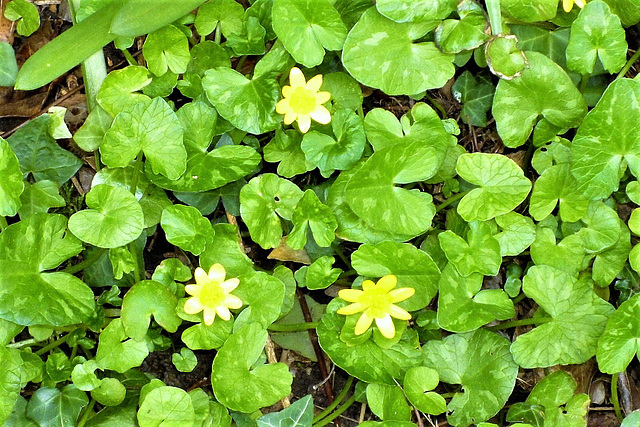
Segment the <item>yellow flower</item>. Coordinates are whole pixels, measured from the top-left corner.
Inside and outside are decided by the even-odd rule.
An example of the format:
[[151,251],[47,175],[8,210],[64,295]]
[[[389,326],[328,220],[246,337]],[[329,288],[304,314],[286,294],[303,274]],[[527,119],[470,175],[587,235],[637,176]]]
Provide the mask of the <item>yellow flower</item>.
[[566,13],[568,13],[572,10],[574,3],[582,9],[585,5],[585,1],[583,0],[562,0],[563,8]]
[[284,114],[284,123],[288,125],[297,120],[301,132],[305,133],[309,130],[312,119],[322,124],[328,124],[331,120],[331,116],[329,112],[325,107],[321,105],[327,102],[331,96],[329,92],[319,92],[322,82],[322,75],[316,75],[307,82],[301,70],[294,66],[290,72],[290,86],[283,86],[282,91],[284,98],[277,103],[276,110],[278,114]]
[[185,313],[190,314],[196,314],[203,311],[204,321],[205,325],[210,325],[214,322],[216,314],[223,320],[229,320],[231,316],[229,309],[238,309],[243,305],[242,300],[236,296],[230,294],[240,283],[237,278],[233,278],[225,280],[226,273],[224,267],[220,264],[214,264],[210,269],[208,275],[202,268],[198,267],[195,271],[195,275],[196,284],[187,285],[185,289],[188,294],[193,296],[186,301],[184,308]]
[[338,314],[348,315],[363,312],[355,325],[355,335],[361,335],[367,331],[375,318],[376,324],[383,336],[390,339],[395,336],[395,329],[392,317],[403,320],[411,320],[411,315],[405,310],[394,304],[407,299],[413,295],[415,291],[413,288],[401,288],[393,290],[397,283],[397,278],[393,275],[387,275],[378,280],[377,285],[370,280],[365,280],[362,284],[362,290],[352,289],[347,289],[339,291],[339,297],[346,301],[354,303],[337,310]]

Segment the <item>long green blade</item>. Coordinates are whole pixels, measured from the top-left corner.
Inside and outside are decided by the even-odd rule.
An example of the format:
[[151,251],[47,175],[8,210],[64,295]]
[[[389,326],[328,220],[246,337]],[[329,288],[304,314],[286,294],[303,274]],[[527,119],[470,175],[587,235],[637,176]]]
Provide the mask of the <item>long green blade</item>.
[[175,21],[207,1],[205,0],[130,0],[121,8],[115,17],[111,26],[110,31],[119,36],[135,37],[152,32]]

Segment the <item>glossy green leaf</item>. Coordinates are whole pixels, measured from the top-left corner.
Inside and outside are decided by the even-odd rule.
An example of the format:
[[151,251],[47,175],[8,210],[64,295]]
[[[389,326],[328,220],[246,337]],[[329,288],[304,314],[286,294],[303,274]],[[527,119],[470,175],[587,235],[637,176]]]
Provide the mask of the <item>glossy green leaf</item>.
[[99,368],[95,360],[89,360],[74,367],[71,374],[71,378],[74,384],[79,390],[90,391],[98,387],[102,381],[96,377],[95,371]]
[[66,231],[66,218],[60,215],[36,214],[5,229],[0,235],[0,318],[22,325],[48,325],[61,326],[85,322],[94,310],[94,295],[90,288],[76,277],[64,272],[45,272],[57,267],[67,259],[78,254],[83,249],[80,241]]
[[[187,69],[181,80],[177,82],[178,89],[186,96],[195,99],[200,97],[204,92],[202,85],[202,78],[207,70],[218,67],[230,67],[229,53],[223,48],[212,40],[204,40],[193,47],[190,51],[191,59],[187,65]],[[240,5],[234,0],[227,0],[233,4]],[[211,5],[218,2],[211,2],[206,4]],[[198,10],[202,11],[206,5],[205,5]],[[197,17],[196,19],[196,27],[197,25]]]
[[266,414],[256,420],[258,427],[306,427],[312,424],[314,412],[313,400],[311,395],[306,396],[297,400],[290,406],[278,412]]
[[409,369],[404,377],[403,384],[404,391],[410,403],[423,413],[434,415],[438,415],[446,411],[446,400],[436,392],[430,391],[436,388],[439,382],[439,377],[438,372],[434,369],[422,366]]
[[319,65],[324,57],[325,49],[334,51],[342,49],[348,31],[338,12],[333,6],[331,0],[274,0],[272,9],[273,29],[287,50],[297,62],[309,68]]
[[116,406],[121,404],[125,399],[127,390],[123,384],[118,379],[110,377],[107,377],[102,380],[99,387],[91,391],[91,397],[97,402],[105,406]]
[[177,304],[177,299],[166,286],[158,282],[151,280],[145,280],[134,285],[125,295],[123,299],[121,316],[123,328],[128,336],[138,341],[142,341],[146,335],[152,315],[155,322],[171,333],[176,332],[182,320],[176,315],[175,308]]
[[546,228],[538,228],[536,234],[536,238],[532,244],[530,251],[532,259],[536,265],[546,265],[560,269],[572,275],[576,274],[584,268],[583,264],[586,254],[584,244],[580,236],[576,234],[568,236],[557,242],[553,230]]
[[[634,137],[640,126],[640,82],[627,79],[618,79],[609,86],[596,106],[585,118],[573,141],[572,148],[573,159],[572,172],[579,184],[578,189],[590,198],[606,198],[617,188],[626,163],[633,175],[640,176],[640,141]],[[620,109],[624,109],[625,114],[619,114]],[[610,127],[609,123],[616,123]]]
[[517,46],[524,51],[534,51],[542,53],[551,59],[557,64],[566,69],[566,50],[570,36],[570,28],[558,28],[554,30],[550,30],[538,26],[526,25],[512,25],[508,25],[517,39]]
[[4,12],[4,16],[11,21],[17,21],[17,25],[16,30],[21,36],[28,37],[38,29],[40,25],[40,15],[35,5],[26,0],[12,0],[6,4],[6,8]]
[[128,66],[120,70],[113,71],[107,75],[96,97],[96,99],[100,106],[113,117],[117,116],[120,112],[130,110],[138,103],[149,100],[149,97],[138,92],[151,83],[152,77],[146,68],[139,66]]
[[640,21],[640,5],[636,2],[632,0],[607,0],[606,2],[610,7],[613,13],[615,13],[621,20],[624,26],[630,26],[636,24]]
[[445,53],[458,53],[476,48],[483,44],[490,37],[487,33],[488,24],[484,11],[480,5],[471,0],[462,0],[457,7],[457,13],[460,19],[447,19],[443,21],[438,26],[435,31],[435,41],[439,48]]
[[146,427],[165,426],[169,427],[188,426],[193,425],[195,414],[191,398],[185,391],[179,388],[165,386],[151,390],[146,396],[142,402],[137,414],[137,421],[141,427]]
[[[300,331],[298,332],[284,332],[282,333],[270,332],[270,338],[280,347],[291,350],[317,363],[317,358],[308,331]],[[276,324],[281,325],[302,323],[306,322],[299,300],[295,294],[295,289],[296,283],[291,274],[291,279],[293,282],[293,297],[296,299],[292,301],[292,307],[287,312],[288,314],[277,320]],[[310,312],[312,321],[317,322],[321,319],[325,311],[326,305],[318,303],[309,296],[305,294],[305,299]]]
[[335,238],[335,231],[337,227],[337,222],[330,208],[322,203],[317,196],[312,190],[307,190],[294,209],[291,220],[295,226],[287,238],[287,245],[295,250],[299,250],[303,248],[307,241],[307,234],[309,230],[312,234],[315,242],[322,247],[329,247]]
[[529,22],[545,21],[553,18],[556,14],[558,7],[558,2],[554,0],[503,0],[500,5],[503,10],[509,15],[518,20]]
[[186,36],[176,26],[168,25],[149,34],[145,40],[143,48],[143,54],[147,63],[149,70],[157,76],[161,76],[169,70],[174,73],[179,74],[184,73],[191,58],[189,52],[189,44]]
[[113,119],[110,114],[105,111],[102,107],[96,106],[91,112],[84,123],[73,136],[74,140],[79,147],[85,151],[93,151],[98,149],[102,143],[105,134],[111,126]]
[[243,20],[244,16],[244,8],[234,0],[214,0],[206,3],[199,8],[195,21],[195,26],[198,32],[202,36],[206,36],[212,33],[216,28],[220,24],[220,29],[225,36],[232,34],[236,34],[242,31]]
[[195,354],[190,349],[186,348],[182,348],[179,353],[172,353],[172,362],[178,371],[183,372],[192,372],[197,364],[197,359]]
[[182,341],[192,350],[209,350],[216,349],[222,346],[227,339],[231,335],[234,322],[230,321],[214,321],[213,325],[207,325],[201,322],[184,330],[181,336]]
[[517,39],[512,35],[505,35],[501,34],[489,40],[485,46],[485,55],[487,64],[491,72],[501,78],[508,80],[520,76],[522,72],[527,64],[526,58],[522,50],[517,45]]
[[199,211],[194,207],[181,205],[173,205],[164,209],[162,214],[161,225],[166,234],[167,240],[170,243],[179,247],[196,255],[200,255],[205,249],[207,245],[211,244],[215,235],[210,221],[201,215]]
[[265,161],[274,163],[279,162],[277,170],[278,174],[287,178],[291,178],[296,175],[302,174],[313,169],[313,164],[305,159],[305,154],[301,148],[301,144],[303,136],[296,130],[285,130],[278,128],[273,139],[264,147],[263,152]]
[[16,77],[18,73],[18,68],[15,56],[15,53],[11,45],[4,41],[0,43],[0,87],[13,86],[16,80]]
[[323,256],[314,261],[308,268],[306,273],[305,284],[307,288],[313,290],[326,288],[333,284],[338,278],[342,272],[342,270],[337,268],[331,268],[335,262],[335,258],[331,256]]
[[[593,292],[592,283],[588,277],[578,279],[560,270],[547,266],[535,266],[529,269],[523,281],[523,290],[526,295],[536,301],[549,317],[550,321],[538,326],[531,331],[519,336],[511,346],[511,351],[517,363],[524,368],[545,367],[561,364],[576,364],[583,363],[595,355],[598,339],[604,330],[609,316],[613,311],[613,307]],[[541,347],[540,342],[548,343]]]
[[238,297],[249,306],[237,319],[238,323],[242,319],[243,325],[254,322],[260,324],[264,329],[279,318],[284,297],[285,288],[284,285],[277,277],[271,276],[263,272],[253,272],[239,276],[240,284],[232,293]]
[[361,245],[351,256],[352,266],[360,275],[375,278],[391,274],[396,276],[398,280],[397,288],[409,287],[415,290],[414,296],[397,304],[401,307],[409,311],[419,310],[429,304],[437,292],[440,275],[440,271],[430,255],[412,245],[386,241],[374,245],[369,244]]
[[[320,90],[331,92],[331,102],[336,109],[336,113],[343,109],[355,111],[362,105],[363,99],[362,89],[357,81],[347,73],[343,72],[336,72],[323,75],[323,83]],[[334,121],[338,118],[334,115],[331,120]]]
[[217,400],[232,410],[248,413],[273,404],[291,392],[292,377],[287,366],[283,363],[254,365],[262,352],[268,336],[267,332],[257,323],[252,323],[243,326],[232,335],[218,352],[213,362],[211,379],[214,393]]
[[[416,94],[428,89],[441,87],[454,75],[453,55],[444,54],[431,42],[414,43],[434,27],[430,23],[398,24],[381,15],[374,7],[365,12],[349,33],[345,42],[342,58],[344,66],[351,75],[364,85],[380,89],[389,95]],[[429,67],[424,67],[424,63],[429,63]]]
[[0,137],[0,173],[3,178],[0,182],[0,216],[15,216],[22,204],[21,197],[24,187],[23,178],[18,159],[7,142]]
[[475,126],[484,127],[487,123],[487,118],[486,114],[491,107],[495,90],[494,86],[488,78],[482,74],[475,76],[470,71],[464,71],[456,80],[452,88],[453,94],[457,101],[463,104],[461,115],[464,122]]
[[573,222],[578,221],[586,215],[589,203],[587,198],[577,189],[578,184],[575,178],[571,173],[569,164],[559,164],[551,167],[545,170],[535,183],[531,196],[529,211],[532,217],[539,221],[552,213],[559,201],[559,215],[564,221]]
[[372,412],[381,419],[385,421],[409,421],[411,418],[411,410],[405,399],[402,388],[396,385],[389,385],[372,383],[367,386],[366,392],[367,402]]
[[[109,31],[117,35],[122,36],[135,37],[152,32],[171,23],[188,14],[207,0],[184,0],[177,2],[170,0],[128,0],[120,9],[113,19]],[[139,18],[144,15],[144,19]]]
[[462,154],[458,159],[456,167],[459,176],[470,183],[478,186],[465,195],[458,205],[457,211],[465,221],[484,221],[509,212],[516,208],[526,198],[531,188],[531,182],[525,176],[521,168],[512,160],[502,155],[480,153]]
[[238,228],[230,224],[214,224],[215,237],[212,244],[207,247],[200,257],[201,266],[207,271],[214,263],[219,263],[223,265],[229,277],[237,277],[242,274],[252,272],[253,270],[253,264],[246,254],[239,246],[238,233]]
[[622,270],[625,265],[631,249],[630,236],[629,230],[620,219],[620,238],[614,245],[596,254],[592,267],[592,275],[595,282],[598,286],[604,287],[609,286]]
[[620,226],[620,221],[618,217],[617,212],[612,209],[602,202],[596,201],[592,201],[589,205],[587,213],[581,221],[587,226],[579,230],[577,234],[581,237],[585,248],[588,253],[598,253],[614,245],[619,240],[621,231]]
[[30,399],[28,404],[26,413],[29,418],[36,422],[39,426],[46,427],[53,427],[69,425],[75,425],[81,411],[90,402],[85,392],[78,389],[72,384],[70,384],[61,389],[49,387],[42,387],[37,390]]
[[431,20],[439,21],[449,16],[456,8],[457,2],[450,0],[445,1],[425,0],[416,1],[410,0],[377,0],[376,7],[381,14],[392,20],[400,23],[405,22],[417,22]]
[[497,239],[492,236],[490,226],[482,222],[474,221],[469,224],[469,229],[466,240],[456,234],[450,230],[438,234],[440,245],[450,263],[454,265],[456,269],[461,275],[466,277],[473,273],[480,273],[484,275],[492,276],[496,275],[502,262],[501,249],[500,245]]
[[620,372],[624,372],[636,353],[640,350],[638,346],[640,335],[640,295],[636,294],[625,302],[612,314],[607,323],[603,333],[598,340],[597,355],[598,366],[602,372],[610,374],[616,374]]
[[16,402],[20,395],[21,385],[20,377],[21,361],[19,357],[15,358],[11,351],[3,346],[0,350],[0,362],[3,368],[0,372],[0,422],[4,423],[10,416]]
[[[498,84],[495,94],[492,112],[496,120],[498,132],[504,144],[508,147],[515,148],[525,143],[534,128],[551,125],[560,128],[569,128],[578,126],[586,111],[586,102],[569,77],[561,67],[545,56],[536,52],[525,52],[530,65],[522,73],[522,75],[511,80],[501,80]],[[562,107],[552,100],[563,99]]]
[[532,220],[528,217],[526,217],[515,212],[511,212],[499,216],[495,219],[500,231],[500,232],[494,236],[500,245],[500,251],[502,256],[517,256],[529,247],[535,241],[536,230]]
[[125,245],[135,240],[142,233],[144,217],[141,206],[133,195],[123,188],[105,184],[101,184],[92,188],[86,197],[87,209],[74,213],[69,220],[69,228],[74,235],[80,239],[95,246],[106,248],[113,248]]

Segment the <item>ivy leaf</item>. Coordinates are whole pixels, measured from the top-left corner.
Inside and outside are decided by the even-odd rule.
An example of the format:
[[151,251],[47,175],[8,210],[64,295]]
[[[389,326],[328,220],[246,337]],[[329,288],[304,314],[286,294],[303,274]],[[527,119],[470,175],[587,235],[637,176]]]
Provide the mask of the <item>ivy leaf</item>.
[[559,201],[559,214],[563,221],[574,222],[580,220],[586,215],[589,204],[588,199],[577,189],[578,184],[575,178],[571,173],[570,164],[559,164],[550,167],[544,171],[540,177],[536,180],[530,200],[529,211],[531,215],[536,221],[540,221],[550,214],[551,214]]
[[469,333],[451,335],[440,341],[434,340],[428,341],[422,349],[425,366],[435,369],[438,373],[441,381],[451,384],[460,384],[464,391],[456,393],[448,405],[447,419],[452,425],[466,426],[488,420],[502,408],[513,391],[518,371],[518,367],[509,351],[509,341],[494,333],[482,329]]
[[22,204],[20,197],[24,189],[23,178],[18,159],[7,142],[0,137],[0,173],[3,178],[0,182],[0,216],[15,216]]
[[501,231],[493,237],[499,242],[501,256],[517,256],[525,250],[534,242],[536,234],[536,230],[531,218],[521,215],[515,212],[510,212],[494,218]]
[[507,213],[513,210],[526,198],[531,188],[531,182],[525,176],[521,168],[512,160],[505,156],[496,154],[473,153],[471,154],[463,154],[458,158],[456,169],[459,176],[470,183],[479,186],[465,195],[458,205],[457,210],[465,221],[485,221],[499,215]]
[[[608,86],[595,108],[589,112],[577,132],[572,145],[573,162],[571,171],[579,183],[578,190],[589,198],[606,198],[617,189],[625,161],[634,176],[640,176],[640,140],[632,136],[640,130],[640,81],[626,79],[618,79]],[[624,109],[625,115],[619,114],[620,109]],[[615,122],[615,126],[606,125]]]
[[7,141],[18,159],[22,172],[26,178],[30,172],[36,181],[49,180],[62,184],[69,180],[78,170],[83,163],[78,158],[68,151],[61,148],[49,133],[48,128],[50,119],[48,115],[41,115],[16,131]]
[[142,152],[150,164],[153,172],[161,174],[170,179],[177,179],[185,172],[187,155],[183,142],[183,131],[177,116],[166,101],[161,98],[154,98],[151,102],[145,101],[137,103],[130,109],[119,113],[114,120],[112,127],[107,131],[100,149],[104,163],[111,167],[125,167]]
[[[370,8],[362,16],[349,33],[346,39],[342,55],[342,61],[348,72],[362,84],[380,89],[389,95],[411,95],[430,89],[442,87],[454,74],[453,55],[441,53],[433,42],[414,43],[432,29],[433,25],[428,22],[399,24],[384,17],[374,8]],[[424,63],[429,63],[430,67],[424,67]]]
[[502,289],[491,289],[481,290],[483,279],[482,274],[474,273],[466,277],[461,276],[451,262],[443,270],[439,283],[440,295],[438,301],[437,319],[439,326],[446,330],[454,332],[463,332],[472,331],[492,321],[509,319],[515,316],[513,303],[507,294]]
[[82,409],[90,402],[85,392],[78,389],[72,384],[68,384],[62,390],[50,387],[42,387],[35,391],[28,403],[26,413],[29,418],[34,421],[40,426],[47,427],[51,427],[69,425],[75,425]]
[[215,235],[210,221],[202,215],[195,207],[180,205],[172,205],[164,209],[162,214],[161,225],[166,234],[167,241],[172,244],[192,253],[195,255],[199,255],[205,250],[206,246],[212,243]]
[[69,258],[78,254],[82,249],[82,243],[66,231],[66,218],[61,215],[43,214],[36,214],[6,228],[0,235],[0,318],[22,325],[44,325],[61,326],[85,322],[93,312],[95,306],[93,291],[79,279],[67,273],[61,272],[44,272],[55,268]]
[[638,346],[640,335],[640,295],[636,294],[620,305],[620,307],[612,314],[607,323],[603,333],[598,340],[597,355],[598,366],[602,372],[610,374],[616,374],[620,372],[624,372],[629,364],[640,348]]
[[[598,339],[604,330],[609,316],[614,311],[612,306],[593,292],[592,283],[588,277],[578,279],[560,270],[547,266],[534,266],[529,269],[523,281],[523,291],[530,298],[534,299],[549,317],[549,321],[518,337],[512,345],[511,350],[517,363],[524,368],[545,367],[561,364],[578,364],[583,363],[595,355]],[[541,346],[539,342],[544,342],[548,345]]]
[[263,407],[272,405],[291,392],[292,377],[287,366],[283,363],[254,365],[262,352],[268,336],[267,332],[257,323],[252,323],[243,326],[233,334],[219,350],[213,362],[211,378],[214,393],[218,401],[232,410],[248,413],[253,412]]
[[200,261],[201,267],[207,271],[214,264],[219,263],[223,265],[229,277],[236,277],[253,271],[253,263],[239,246],[238,235],[238,228],[230,224],[214,224],[215,237],[213,241],[200,256]]
[[296,205],[304,194],[296,185],[289,181],[272,174],[264,174],[252,179],[240,192],[241,215],[247,226],[254,241],[266,249],[279,246],[283,231],[280,217],[287,219],[291,219]]
[[294,225],[294,227],[287,239],[287,245],[295,250],[302,250],[307,240],[307,232],[310,230],[316,243],[322,247],[329,247],[335,238],[335,231],[337,228],[337,222],[330,208],[322,203],[313,190],[307,190],[296,206],[291,219]]
[[11,21],[17,21],[17,32],[22,36],[27,37],[34,33],[40,27],[40,15],[35,5],[25,0],[13,0],[6,4],[6,8],[4,12],[4,16]]
[[150,98],[138,92],[151,83],[152,79],[148,71],[145,67],[137,66],[129,66],[119,70],[115,70],[109,73],[105,79],[96,97],[98,104],[113,117],[117,116],[121,111],[130,111],[137,103],[149,102]]
[[0,363],[3,368],[0,372],[0,388],[3,392],[0,392],[0,422],[4,423],[11,415],[13,409],[20,395],[21,385],[21,361],[19,357],[17,358],[12,355],[10,350],[3,346],[0,350]]
[[69,220],[69,229],[75,236],[92,245],[104,248],[116,248],[127,244],[138,238],[143,230],[144,218],[141,206],[133,195],[123,188],[104,184],[94,186],[86,196],[87,209],[74,213]]
[[116,318],[100,333],[98,346],[95,359],[100,369],[107,370],[113,370],[120,373],[126,373],[129,369],[140,366],[149,353],[147,342],[129,339],[125,331],[121,318]]
[[438,415],[446,411],[446,400],[436,392],[430,391],[436,388],[439,383],[439,377],[438,372],[434,369],[423,366],[419,366],[409,369],[404,378],[403,385],[404,391],[410,403],[422,412],[433,415]]
[[411,418],[411,409],[405,399],[402,388],[396,385],[389,385],[372,383],[367,386],[366,391],[367,402],[372,412],[381,419],[385,421],[409,421]]
[[190,60],[189,45],[187,38],[183,32],[173,25],[168,25],[149,34],[144,43],[143,50],[143,54],[149,69],[154,75],[159,76],[164,75],[169,70],[174,73],[179,74],[184,73]]
[[457,7],[457,13],[460,19],[446,19],[439,24],[435,31],[435,41],[439,48],[445,53],[458,53],[476,48],[483,44],[489,37],[485,30],[489,26],[483,10],[480,5],[470,0],[463,0]]
[[452,88],[452,92],[457,101],[463,104],[461,115],[464,122],[473,125],[471,126],[485,127],[487,123],[487,118],[486,114],[492,105],[495,88],[488,77],[483,74],[478,74],[476,79],[470,71],[464,71],[456,80]]
[[280,98],[280,88],[277,81],[273,78],[271,73],[261,75],[250,80],[235,70],[223,67],[219,67],[206,72],[202,82],[207,97],[222,117],[230,122],[236,127],[246,132],[254,134],[261,134],[275,129],[282,118],[275,111],[276,104]]
[[64,207],[66,203],[65,199],[59,193],[59,187],[54,181],[44,180],[31,184],[25,181],[25,187],[20,197],[22,207],[18,210],[21,220],[25,219],[34,214],[39,213],[47,213],[50,208],[55,207]]
[[448,17],[456,8],[457,2],[453,0],[439,1],[430,0],[417,3],[411,0],[378,0],[375,5],[380,13],[390,19],[399,23],[408,22],[418,22],[431,20],[435,21],[439,21]]
[[408,311],[418,310],[428,305],[438,291],[438,281],[440,277],[440,271],[430,255],[410,244],[406,244],[386,241],[376,244],[362,244],[351,256],[352,266],[359,274],[368,277],[381,277],[391,274],[396,276],[398,280],[397,288],[410,287],[416,291],[411,298],[396,304]]
[[492,235],[491,230],[488,224],[476,221],[472,221],[469,225],[469,230],[467,234],[467,241],[450,230],[438,234],[440,245],[450,263],[453,264],[460,274],[466,277],[473,273],[480,273],[484,275],[493,276],[497,275],[499,269],[502,262],[501,250],[499,242]]
[[266,414],[256,420],[258,427],[305,427],[312,424],[314,412],[313,400],[311,395],[308,395],[300,399],[299,399],[288,407],[278,412]]
[[612,13],[607,3],[599,0],[587,4],[580,12],[577,19],[571,24],[571,36],[566,50],[567,66],[583,75],[587,75],[593,72],[597,58],[609,73],[618,73],[626,62],[626,54],[628,47],[625,37],[625,32],[617,15]]
[[311,68],[321,64],[325,54],[325,49],[335,51],[342,49],[347,33],[347,29],[337,11],[330,0],[274,0],[272,11],[273,29],[276,34],[287,50],[297,62],[303,64],[306,68]]
[[[510,80],[501,79],[496,88],[492,112],[496,120],[498,132],[503,142],[507,147],[514,148],[524,144],[534,128],[538,129],[542,126],[552,125],[558,128],[570,128],[578,126],[587,110],[586,102],[569,77],[562,68],[542,53],[528,51],[526,55],[530,66],[524,70],[520,76]],[[554,102],[555,99],[563,99],[562,107]],[[513,105],[518,105],[517,109],[513,109]]]
[[164,285],[154,280],[145,280],[139,282],[129,289],[123,298],[121,318],[123,328],[128,336],[138,341],[142,341],[145,337],[149,328],[150,321],[152,316],[156,322],[166,330],[172,333],[176,332],[182,320],[176,315],[175,308],[177,304],[177,299],[173,293]]
[[191,398],[184,390],[174,387],[163,386],[152,390],[144,397],[136,416],[140,427],[151,427],[163,425],[169,426],[174,425],[193,425],[195,414]]
[[285,130],[278,128],[273,139],[264,147],[263,152],[265,161],[273,163],[279,162],[277,170],[278,174],[287,178],[304,173],[313,169],[313,164],[305,159],[305,154],[301,148],[302,136],[297,130]]

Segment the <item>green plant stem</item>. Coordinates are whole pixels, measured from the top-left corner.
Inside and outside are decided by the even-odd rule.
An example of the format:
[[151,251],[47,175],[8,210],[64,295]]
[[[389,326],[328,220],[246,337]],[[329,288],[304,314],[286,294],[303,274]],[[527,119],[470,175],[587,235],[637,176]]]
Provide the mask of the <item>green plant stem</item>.
[[70,335],[71,334],[67,334],[62,337],[55,340],[39,350],[34,353],[39,356],[46,353],[51,350],[56,348],[63,344],[69,339]]
[[582,76],[582,77],[579,88],[580,93],[584,94],[585,91],[587,87],[588,83],[590,79],[590,75],[586,74]]
[[0,232],[4,231],[8,226],[8,225],[7,221],[5,217],[0,215]]
[[453,397],[458,393],[454,392],[451,392],[447,393],[441,393],[440,395],[444,398],[451,398]]
[[95,399],[92,398],[89,403],[84,409],[81,417],[77,425],[77,427],[83,427],[86,423],[89,418],[90,413],[92,412],[93,407],[95,404]]
[[516,304],[523,300],[527,296],[523,293],[520,293],[519,295],[512,299],[513,304]]
[[131,65],[135,66],[139,65],[137,61],[135,59],[127,49],[121,49],[121,50],[124,55],[126,59],[130,66]]
[[40,342],[32,338],[31,338],[21,341],[20,341],[13,343],[7,344],[6,347],[11,348],[21,348],[30,345],[39,343]]
[[268,328],[269,331],[276,332],[292,332],[305,331],[310,329],[314,329],[318,326],[318,322],[305,322],[307,323],[289,324],[271,324]]
[[313,427],[321,427],[328,424],[338,417],[344,412],[354,403],[356,399],[355,395],[352,395],[346,402],[335,411],[331,414],[325,418],[313,424]]
[[121,309],[104,309],[104,316],[110,318],[116,318],[121,316]]
[[485,4],[486,4],[487,11],[492,32],[492,35],[497,36],[502,32],[502,22],[500,4],[500,0],[486,0]]
[[237,64],[235,69],[238,71],[241,71],[241,69],[245,62],[247,58],[247,55],[242,55],[244,56],[241,56]]
[[464,197],[465,195],[469,193],[470,190],[468,190],[454,195],[445,200],[439,205],[436,208],[436,212],[438,212],[448,206]]
[[67,267],[61,271],[70,274],[74,274],[87,268],[92,265],[99,260],[106,251],[107,250],[103,248],[99,248],[94,250],[92,254],[81,262],[77,264]]
[[130,187],[130,192],[135,196],[136,196],[137,186],[139,180],[139,176],[142,168],[142,163],[143,153],[144,152],[140,151],[135,160],[135,163],[134,170]]
[[354,378],[350,376],[347,380],[341,391],[331,404],[321,412],[313,418],[313,422],[317,422],[321,420],[325,417],[344,400],[353,382]]
[[349,260],[344,254],[342,249],[339,244],[335,243],[331,243],[331,248],[335,251],[338,256],[349,269],[351,269],[351,264]]
[[365,116],[362,105],[361,104],[358,108],[357,113],[359,117],[363,120],[364,120]]
[[214,31],[214,42],[219,45],[220,45],[221,41],[221,24],[222,23],[218,22]]
[[436,108],[440,113],[442,119],[446,119],[448,117],[446,112],[443,106],[427,93],[425,93],[425,97],[428,99],[432,106]]
[[623,419],[622,414],[620,407],[618,395],[618,382],[619,374],[617,373],[612,375],[611,384],[611,401],[614,407],[615,414],[621,423]]
[[519,327],[517,326],[537,325],[547,323],[554,319],[550,318],[528,318],[526,319],[521,319],[513,321],[503,323],[487,328],[487,330],[494,331],[502,330],[512,328]]
[[616,79],[618,79],[624,77],[625,75],[633,65],[640,57],[640,49],[638,49],[627,62],[625,65],[616,77]]

